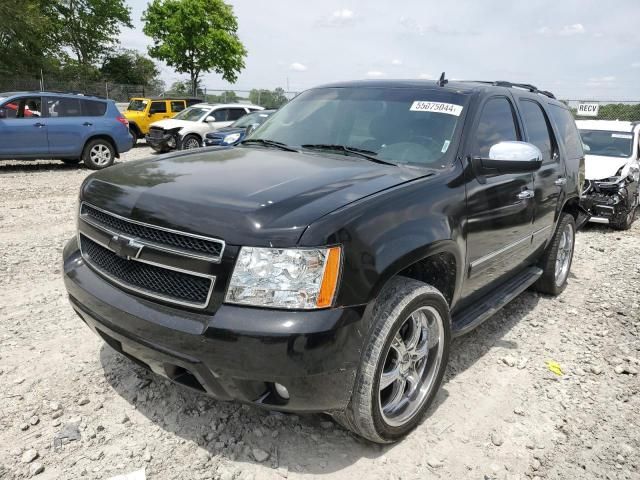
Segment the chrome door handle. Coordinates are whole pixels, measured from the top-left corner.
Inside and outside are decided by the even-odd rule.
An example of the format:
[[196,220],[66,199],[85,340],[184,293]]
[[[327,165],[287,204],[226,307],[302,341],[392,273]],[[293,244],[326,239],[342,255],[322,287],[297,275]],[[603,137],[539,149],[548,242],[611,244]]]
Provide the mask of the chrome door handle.
[[83,126],[91,126],[94,125],[90,122],[85,122],[84,121]]
[[521,200],[529,199],[534,197],[534,192],[530,190],[525,190],[517,194],[517,198]]
[[45,126],[45,124],[43,123],[38,122],[34,124],[32,124],[36,127],[40,128]]
[[567,179],[563,177],[560,177],[553,183],[557,186],[563,186],[567,183]]

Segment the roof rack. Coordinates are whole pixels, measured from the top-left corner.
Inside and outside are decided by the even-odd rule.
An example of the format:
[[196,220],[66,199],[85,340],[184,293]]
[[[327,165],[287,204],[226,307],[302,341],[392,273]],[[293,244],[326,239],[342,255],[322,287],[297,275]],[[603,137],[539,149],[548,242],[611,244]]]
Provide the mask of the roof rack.
[[507,81],[471,81],[474,83],[478,83],[509,88],[519,88],[527,90],[533,93],[538,93],[554,99],[556,98],[553,93],[545,90],[539,90],[536,86],[529,84],[519,83],[515,83]]

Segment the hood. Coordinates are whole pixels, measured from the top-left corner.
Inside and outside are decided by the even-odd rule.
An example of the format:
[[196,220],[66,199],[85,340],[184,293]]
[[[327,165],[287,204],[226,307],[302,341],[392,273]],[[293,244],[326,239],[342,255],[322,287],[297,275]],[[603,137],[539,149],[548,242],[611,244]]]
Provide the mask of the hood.
[[620,168],[631,162],[630,158],[613,157],[593,155],[586,154],[585,157],[585,178],[588,180],[601,180],[615,176]]
[[317,219],[349,203],[388,188],[427,175],[423,170],[381,165],[354,157],[291,152],[258,148],[223,148],[181,153],[116,165],[91,175],[84,184],[81,194],[82,200],[119,215],[146,223],[223,239],[229,244],[259,246],[294,246],[308,225]]
[[193,126],[195,122],[191,121],[171,119],[166,119],[164,120],[157,121],[151,124],[151,127],[157,127],[162,128],[166,130],[170,130],[176,128],[182,128],[186,127]]

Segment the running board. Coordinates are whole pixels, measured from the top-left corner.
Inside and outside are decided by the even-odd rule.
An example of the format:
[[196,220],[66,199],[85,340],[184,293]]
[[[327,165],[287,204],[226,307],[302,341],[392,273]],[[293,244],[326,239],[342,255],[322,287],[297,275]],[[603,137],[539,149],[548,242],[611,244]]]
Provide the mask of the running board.
[[542,269],[535,267],[529,267],[505,283],[497,287],[492,294],[486,297],[478,303],[472,305],[459,313],[452,318],[453,336],[455,337],[466,334],[477,327],[493,315],[538,280],[543,273]]

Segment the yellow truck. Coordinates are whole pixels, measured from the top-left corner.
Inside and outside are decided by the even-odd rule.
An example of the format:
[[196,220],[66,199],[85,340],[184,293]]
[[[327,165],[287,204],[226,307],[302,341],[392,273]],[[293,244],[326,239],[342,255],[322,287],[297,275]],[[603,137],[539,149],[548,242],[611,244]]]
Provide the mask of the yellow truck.
[[190,106],[198,103],[202,103],[202,99],[182,97],[169,97],[147,98],[139,97],[141,98],[131,98],[127,110],[123,113],[129,122],[130,131],[134,140],[134,146],[139,138],[143,138],[148,133],[150,125],[154,122],[165,119],[171,118],[181,111]]

